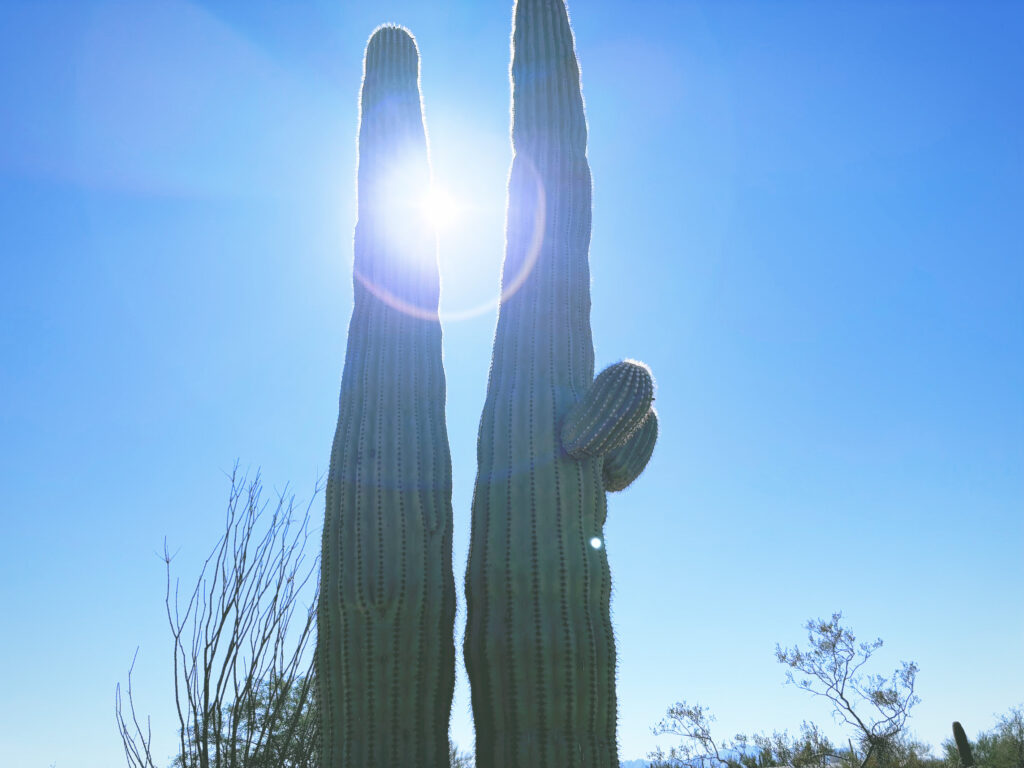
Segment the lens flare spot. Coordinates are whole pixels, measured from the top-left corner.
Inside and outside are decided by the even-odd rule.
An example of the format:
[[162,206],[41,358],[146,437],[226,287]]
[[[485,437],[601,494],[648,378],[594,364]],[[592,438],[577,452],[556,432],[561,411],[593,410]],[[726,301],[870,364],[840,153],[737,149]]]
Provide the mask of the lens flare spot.
[[602,548],[602,541],[599,537],[594,537],[590,539],[590,546],[596,550]]
[[428,224],[439,231],[449,228],[458,218],[460,211],[460,207],[457,201],[444,189],[436,185],[432,185],[421,201],[420,206],[421,213]]

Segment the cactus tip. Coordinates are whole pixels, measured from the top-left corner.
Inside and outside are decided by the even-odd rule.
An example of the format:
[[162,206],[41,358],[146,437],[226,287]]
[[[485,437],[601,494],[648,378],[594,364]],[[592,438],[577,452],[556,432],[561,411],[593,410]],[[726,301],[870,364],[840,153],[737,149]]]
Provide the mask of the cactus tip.
[[415,37],[408,28],[402,25],[393,23],[384,23],[375,28],[368,39],[368,46],[377,42],[383,42],[384,39],[390,36],[397,40],[407,41],[412,43],[415,47],[416,43]]

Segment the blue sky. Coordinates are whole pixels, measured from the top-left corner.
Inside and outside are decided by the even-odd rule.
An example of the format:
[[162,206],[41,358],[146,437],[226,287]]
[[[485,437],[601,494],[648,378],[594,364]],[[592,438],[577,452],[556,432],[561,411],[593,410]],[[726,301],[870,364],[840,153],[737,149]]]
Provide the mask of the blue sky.
[[[974,734],[1024,698],[1024,176],[1023,7],[1019,3],[863,2],[576,2],[571,4],[587,108],[594,189],[593,324],[598,367],[628,356],[652,365],[662,433],[653,461],[634,487],[610,498],[606,539],[615,585],[622,758],[642,757],[656,741],[648,729],[676,699],[699,700],[718,715],[721,736],[818,720],[839,735],[821,704],[785,686],[772,649],[803,640],[802,622],[841,608],[862,639],[884,637],[878,672],[916,659],[922,701],[910,723],[918,737],[937,745],[957,718]],[[160,546],[165,535],[187,580],[218,534],[231,465],[262,466],[267,486],[307,495],[328,462],[350,305],[357,99],[364,41],[382,21],[402,22],[417,36],[435,177],[462,209],[440,240],[449,426],[454,466],[455,564],[460,606],[479,418],[493,337],[508,165],[508,2],[150,2],[7,0],[0,7],[0,478],[5,492],[0,562],[5,690],[0,706],[0,764],[106,767],[123,761],[112,715],[114,689],[138,645],[137,699],[169,755],[174,739]],[[460,745],[473,741],[468,692],[460,660],[452,730]]]

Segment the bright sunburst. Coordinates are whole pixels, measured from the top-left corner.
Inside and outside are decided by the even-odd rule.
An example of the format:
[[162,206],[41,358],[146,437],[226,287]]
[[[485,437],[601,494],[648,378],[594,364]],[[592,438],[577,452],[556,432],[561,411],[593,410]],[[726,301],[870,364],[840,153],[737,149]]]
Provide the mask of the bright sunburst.
[[435,184],[429,188],[422,200],[420,206],[423,215],[430,225],[438,231],[442,231],[450,227],[458,217],[460,211],[460,207],[455,199],[443,188]]

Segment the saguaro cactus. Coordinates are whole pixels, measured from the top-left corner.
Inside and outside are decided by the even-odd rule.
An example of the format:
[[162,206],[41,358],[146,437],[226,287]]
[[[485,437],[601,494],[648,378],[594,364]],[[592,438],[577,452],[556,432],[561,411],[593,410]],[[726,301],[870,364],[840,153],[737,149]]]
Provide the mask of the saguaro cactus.
[[388,26],[373,33],[366,50],[359,131],[358,218],[355,235],[354,298],[326,496],[316,659],[320,701],[323,768],[447,767],[447,737],[454,682],[451,465],[445,422],[445,381],[442,358],[436,237],[416,206],[428,189],[430,171],[419,89],[419,57],[415,41],[404,29]]
[[477,479],[473,503],[471,544],[466,583],[468,618],[464,649],[471,684],[478,768],[617,768],[614,638],[609,614],[610,576],[603,540],[607,490],[621,490],[638,475],[651,455],[657,431],[651,376],[644,365],[629,361],[616,364],[595,379],[591,330],[588,257],[591,219],[591,179],[586,154],[586,125],[572,34],[563,0],[517,0],[514,15],[512,78],[514,158],[509,183],[503,289],[486,400],[479,430]]
[[971,768],[975,765],[970,743],[962,726],[958,721],[954,721],[952,727],[955,743],[962,768]]

